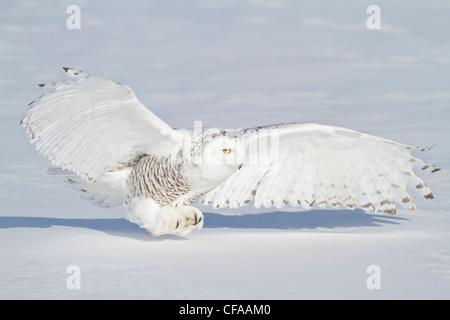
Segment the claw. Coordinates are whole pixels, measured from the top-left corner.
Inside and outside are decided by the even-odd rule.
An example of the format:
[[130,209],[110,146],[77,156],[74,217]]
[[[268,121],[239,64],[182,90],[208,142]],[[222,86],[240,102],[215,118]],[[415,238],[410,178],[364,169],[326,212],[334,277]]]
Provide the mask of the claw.
[[198,217],[196,213],[194,215],[194,221],[193,225],[199,224],[198,223]]
[[198,224],[202,221],[202,217],[198,218],[197,214],[195,214],[195,219],[193,225],[197,225]]

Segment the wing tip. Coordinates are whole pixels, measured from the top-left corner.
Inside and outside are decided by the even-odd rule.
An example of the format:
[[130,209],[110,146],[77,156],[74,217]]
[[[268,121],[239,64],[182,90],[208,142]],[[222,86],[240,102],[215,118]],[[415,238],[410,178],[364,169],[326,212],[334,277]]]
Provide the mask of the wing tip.
[[91,76],[90,74],[70,67],[62,67],[61,70],[68,76],[72,78],[87,78]]
[[435,198],[432,192],[427,193],[429,194],[424,195],[425,200],[426,199],[430,199],[431,200]]
[[[84,77],[86,78],[90,76],[91,75],[80,70],[77,70],[73,68],[69,67],[62,67],[61,69],[63,72],[65,74],[72,78],[80,78]],[[50,82],[48,83],[43,83],[37,84],[37,87],[42,88],[54,87],[55,86],[59,84],[61,82]]]
[[430,146],[424,147],[416,147],[418,151],[422,152],[424,153],[429,151],[435,147],[437,145],[435,144]]

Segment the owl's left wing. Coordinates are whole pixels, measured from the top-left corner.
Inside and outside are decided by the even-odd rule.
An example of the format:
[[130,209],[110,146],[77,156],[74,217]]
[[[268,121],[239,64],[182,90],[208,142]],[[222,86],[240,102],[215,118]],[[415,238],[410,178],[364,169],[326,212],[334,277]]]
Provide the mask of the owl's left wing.
[[39,152],[43,155],[51,159],[53,164],[73,172],[87,181],[95,181],[104,174],[129,165],[145,154],[157,156],[169,156],[172,151],[182,140],[181,135],[143,105],[137,98],[132,89],[124,85],[108,80],[95,77],[87,73],[69,68],[63,68],[64,73],[72,79],[68,81],[48,83],[39,86],[50,90],[31,103],[21,123]]
[[342,128],[315,124],[287,124],[243,130],[235,137],[246,144],[245,164],[228,179],[203,197],[202,202],[217,208],[229,207],[234,208],[253,202],[256,207],[266,207],[301,206],[306,209],[314,206],[323,207],[329,206],[337,208],[341,207],[350,209],[361,208],[367,211],[383,211],[395,215],[397,203],[410,210],[416,210],[410,191],[431,200],[433,195],[425,183],[414,172],[423,171],[435,172],[440,169],[413,156],[411,152],[425,150],[377,137]]

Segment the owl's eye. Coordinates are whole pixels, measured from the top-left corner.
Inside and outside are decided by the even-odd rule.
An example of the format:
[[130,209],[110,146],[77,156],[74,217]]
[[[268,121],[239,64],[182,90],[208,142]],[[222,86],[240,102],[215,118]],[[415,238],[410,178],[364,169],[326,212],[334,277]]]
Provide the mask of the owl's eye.
[[228,154],[231,152],[231,149],[222,149],[223,153]]

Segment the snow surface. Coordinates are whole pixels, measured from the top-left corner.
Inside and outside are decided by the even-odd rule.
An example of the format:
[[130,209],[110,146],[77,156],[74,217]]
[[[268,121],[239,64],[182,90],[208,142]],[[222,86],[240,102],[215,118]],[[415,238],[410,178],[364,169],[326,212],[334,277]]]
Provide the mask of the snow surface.
[[[366,9],[373,1],[321,1],[267,0],[75,1],[81,9],[81,30],[69,30],[66,26],[67,8],[73,1],[2,1],[0,18],[0,298],[7,299],[415,299],[450,299],[450,181],[448,171],[450,167],[450,3],[446,1],[376,1],[381,10],[381,30],[368,30]],[[37,154],[18,122],[28,103],[41,94],[35,84],[64,78],[58,69],[63,66],[72,67],[131,86],[144,104],[173,127],[193,127],[194,120],[202,120],[204,125],[237,128],[296,121],[337,125],[414,145],[426,146],[437,145],[423,157],[444,170],[425,178],[437,198],[433,201],[417,200],[418,212],[401,211],[395,216],[354,211],[319,210],[306,212],[257,210],[249,206],[233,211],[200,207],[205,213],[205,228],[186,237],[166,236],[155,238],[126,220],[124,208],[103,209],[92,206],[66,184],[45,174],[51,163]],[[380,267],[381,288],[369,290],[367,268],[372,265]],[[79,265],[81,289],[69,290],[67,267]]]

